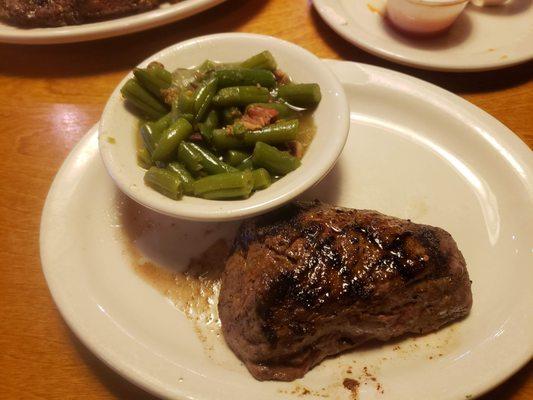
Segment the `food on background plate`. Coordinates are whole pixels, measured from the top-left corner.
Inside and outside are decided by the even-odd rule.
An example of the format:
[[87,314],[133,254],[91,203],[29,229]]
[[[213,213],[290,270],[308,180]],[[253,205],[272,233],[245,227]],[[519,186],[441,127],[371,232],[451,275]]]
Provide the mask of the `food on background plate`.
[[276,61],[270,52],[265,51],[239,63],[218,63],[208,60],[197,67],[189,69],[179,69],[172,73],[155,61],[146,68],[133,70],[134,77],[125,83],[121,91],[128,104],[143,118],[139,132],[141,138],[137,156],[140,166],[147,169],[144,180],[147,185],[169,198],[180,199],[184,194],[214,200],[247,198],[255,191],[267,188],[271,183],[298,168],[305,151],[312,139],[312,112],[321,101],[320,87],[315,83],[293,83],[287,74],[278,69]]
[[464,259],[452,237],[442,229],[387,216],[375,211],[340,208],[315,201],[308,203],[295,203],[273,212],[244,222],[240,228],[223,275],[218,307],[224,336],[227,343],[256,379],[290,381],[300,377],[325,358],[355,347],[370,340],[384,341],[407,334],[423,334],[433,331],[468,314],[472,303],[471,284]]
[[27,27],[50,27],[79,24],[101,20],[114,18],[150,10],[158,6],[164,1],[158,0],[0,0],[0,17],[14,24]]
[[386,17],[394,27],[405,33],[424,36],[437,34],[446,31],[456,20],[467,5],[469,0],[388,0],[386,8]]

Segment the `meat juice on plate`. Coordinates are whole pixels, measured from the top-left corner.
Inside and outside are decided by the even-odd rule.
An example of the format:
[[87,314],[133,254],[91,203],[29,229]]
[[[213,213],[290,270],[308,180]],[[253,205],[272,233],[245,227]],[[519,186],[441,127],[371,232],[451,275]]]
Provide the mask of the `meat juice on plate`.
[[160,292],[179,310],[189,319],[194,322],[196,332],[204,343],[208,332],[218,333],[220,324],[217,308],[221,274],[236,227],[236,223],[195,223],[177,220],[154,212],[140,205],[119,193],[117,205],[121,229],[121,237],[134,269],[143,279]]

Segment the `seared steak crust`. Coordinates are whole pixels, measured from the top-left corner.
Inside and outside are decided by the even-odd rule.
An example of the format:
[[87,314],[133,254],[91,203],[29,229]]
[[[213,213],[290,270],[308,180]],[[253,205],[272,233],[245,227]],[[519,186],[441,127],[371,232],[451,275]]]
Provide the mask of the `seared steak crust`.
[[162,0],[0,0],[0,17],[10,22],[18,25],[30,27],[47,26],[59,26],[77,24],[105,18],[111,18],[144,11],[155,8]]
[[470,283],[464,258],[450,235],[441,229],[387,216],[374,211],[345,209],[315,202],[293,204],[275,212],[244,222],[235,240],[233,251],[226,264],[219,300],[219,310],[224,336],[229,346],[245,364],[254,377],[260,380],[292,380],[300,377],[326,357],[352,348],[369,340],[383,341],[409,333],[420,334],[433,331],[450,322],[468,314],[472,303]]

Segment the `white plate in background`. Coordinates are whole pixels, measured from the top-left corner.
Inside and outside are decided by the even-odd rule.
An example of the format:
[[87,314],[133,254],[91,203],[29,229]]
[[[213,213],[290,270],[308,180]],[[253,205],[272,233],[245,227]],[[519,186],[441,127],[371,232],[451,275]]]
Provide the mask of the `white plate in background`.
[[368,52],[394,62],[424,69],[457,72],[491,70],[512,66],[533,59],[533,4],[531,0],[510,0],[509,4],[499,7],[479,7],[469,4],[449,32],[434,38],[409,38],[395,31],[384,19],[386,4],[386,0],[312,0],[318,13],[331,28],[348,41]]
[[[474,305],[470,316],[433,334],[370,348],[361,348],[323,362],[301,379],[291,383],[255,381],[227,347],[221,337],[191,322],[158,291],[136,273],[128,256],[129,244],[120,238],[123,224],[117,210],[117,191],[99,158],[96,129],[86,135],[64,163],[51,188],[43,212],[41,228],[41,258],[46,279],[58,308],[73,331],[96,355],[122,375],[152,393],[171,399],[301,399],[323,399],[325,393],[336,399],[351,399],[352,394],[342,386],[344,377],[360,380],[358,399],[417,400],[460,400],[477,396],[502,382],[531,358],[533,351],[532,303],[533,183],[533,155],[526,145],[497,120],[457,96],[418,79],[376,67],[346,62],[326,61],[343,83],[351,107],[351,132],[342,156],[330,174],[305,196],[351,207],[374,209],[403,218],[443,227],[453,235],[464,255],[473,284]],[[212,224],[179,221],[144,210],[126,201],[132,215],[152,219],[134,244],[152,259],[174,253],[174,268],[183,268],[191,256],[198,255],[217,238],[229,234],[236,223]]]
[[48,44],[67,43],[87,41],[123,35],[156,27],[189,17],[221,3],[226,0],[183,0],[174,4],[164,3],[155,9],[133,15],[78,25],[70,25],[59,27],[29,28],[18,27],[0,20],[0,42],[20,44]]

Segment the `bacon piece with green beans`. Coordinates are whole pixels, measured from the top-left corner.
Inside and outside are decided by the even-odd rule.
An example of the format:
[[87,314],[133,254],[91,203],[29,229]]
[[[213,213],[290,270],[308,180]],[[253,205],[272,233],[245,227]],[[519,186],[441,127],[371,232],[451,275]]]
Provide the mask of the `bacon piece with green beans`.
[[250,109],[259,107],[262,108],[272,109],[277,111],[277,119],[290,119],[297,118],[298,114],[296,110],[283,103],[252,103],[246,107],[246,112],[249,112]]

